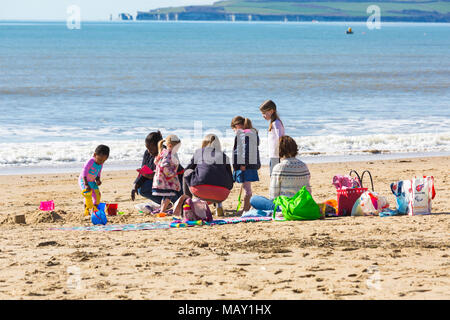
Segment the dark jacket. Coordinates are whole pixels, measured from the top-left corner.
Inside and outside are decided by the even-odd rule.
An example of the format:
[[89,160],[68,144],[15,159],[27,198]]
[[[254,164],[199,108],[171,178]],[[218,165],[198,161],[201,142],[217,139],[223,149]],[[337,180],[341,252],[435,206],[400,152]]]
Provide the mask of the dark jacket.
[[[261,166],[259,148],[260,141],[259,136],[256,130],[252,129],[243,131],[241,129],[236,136],[234,141],[233,154],[233,167],[234,171],[239,170],[241,165],[245,165],[247,169],[254,170],[258,170]],[[242,140],[237,141],[243,137],[245,141],[242,147],[239,147],[238,142],[242,142]]]
[[233,177],[229,158],[222,152],[216,152],[212,147],[207,147],[205,148],[196,150],[190,163],[186,168],[186,170],[191,169],[195,170],[191,174],[185,177],[186,182],[189,186],[206,185],[210,185],[224,187],[230,190],[233,188]]

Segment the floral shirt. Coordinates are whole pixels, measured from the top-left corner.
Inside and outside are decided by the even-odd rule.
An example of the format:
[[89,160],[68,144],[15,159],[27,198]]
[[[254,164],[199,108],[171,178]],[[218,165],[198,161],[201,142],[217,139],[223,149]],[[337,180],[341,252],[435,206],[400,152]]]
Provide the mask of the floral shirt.
[[172,152],[166,149],[163,149],[160,154],[156,157],[154,162],[156,167],[155,175],[153,181],[153,195],[173,195],[175,191],[181,191],[181,185],[177,173],[179,162],[175,155],[172,154]]

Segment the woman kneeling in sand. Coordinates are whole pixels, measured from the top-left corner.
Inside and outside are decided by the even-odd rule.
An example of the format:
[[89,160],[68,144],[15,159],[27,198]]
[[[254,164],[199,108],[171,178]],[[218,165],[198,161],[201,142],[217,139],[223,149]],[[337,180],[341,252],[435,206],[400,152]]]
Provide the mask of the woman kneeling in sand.
[[305,163],[295,157],[298,155],[298,146],[294,139],[289,136],[282,136],[279,141],[279,155],[281,160],[273,169],[270,182],[269,198],[261,196],[253,196],[250,201],[252,207],[259,210],[270,211],[272,214],[275,207],[273,201],[276,197],[281,196],[293,197],[304,185],[311,194],[310,179],[310,173]]
[[183,183],[184,196],[180,197],[179,205],[175,209],[174,214],[180,214],[180,208],[185,198],[194,196],[203,200],[214,203],[218,205],[217,211],[218,215],[223,215],[223,210],[221,204],[228,196],[233,186],[233,178],[230,161],[229,157],[222,152],[219,138],[213,134],[208,134],[203,140],[201,148],[195,151],[194,155],[190,163],[185,169]]

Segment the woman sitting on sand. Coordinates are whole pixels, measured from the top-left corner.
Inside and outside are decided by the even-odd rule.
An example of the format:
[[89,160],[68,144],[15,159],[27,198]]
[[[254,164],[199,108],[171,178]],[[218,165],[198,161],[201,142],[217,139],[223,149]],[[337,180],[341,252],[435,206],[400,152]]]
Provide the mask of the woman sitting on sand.
[[220,203],[228,197],[230,191],[233,187],[233,177],[229,158],[222,152],[219,138],[213,134],[208,134],[203,140],[201,149],[196,150],[190,163],[186,168],[184,175],[183,183],[184,195],[191,197],[194,195],[199,198],[219,204],[218,213],[220,216],[223,212]]
[[[154,173],[149,174],[140,174],[136,179],[134,183],[134,187],[131,193],[131,197],[134,202],[135,198],[135,195],[138,194],[148,199],[153,201],[158,204],[161,204],[162,197],[160,196],[153,195],[152,189],[153,183]],[[145,142],[146,150],[144,154],[141,167],[146,166],[155,172],[156,168],[154,161],[158,154],[158,144],[163,138],[160,131],[155,131],[157,132],[152,132],[146,137]],[[182,191],[179,191],[176,196],[172,197],[172,202],[174,202],[182,195]],[[183,168],[180,164],[178,172],[182,172]],[[182,184],[182,173],[178,176],[179,178]]]
[[261,196],[253,196],[250,201],[253,208],[261,210],[273,212],[274,208],[273,200],[279,196],[293,197],[304,185],[311,194],[310,179],[310,173],[305,163],[295,157],[298,155],[298,146],[294,139],[288,136],[282,136],[279,141],[279,149],[280,163],[274,166],[271,176],[269,194],[269,198]]

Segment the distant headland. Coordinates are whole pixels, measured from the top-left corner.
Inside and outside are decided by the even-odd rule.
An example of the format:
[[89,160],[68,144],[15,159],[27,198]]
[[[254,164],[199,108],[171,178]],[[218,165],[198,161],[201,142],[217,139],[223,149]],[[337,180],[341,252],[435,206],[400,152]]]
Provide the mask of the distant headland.
[[204,5],[160,8],[148,11],[138,11],[135,17],[127,13],[122,13],[118,16],[123,20],[152,20],[185,21],[282,21],[286,22],[293,21],[366,21],[370,15],[367,10],[368,6],[375,5],[380,8],[381,20],[387,22],[450,22],[450,0],[326,0],[232,0],[228,1],[218,1],[211,5]]

